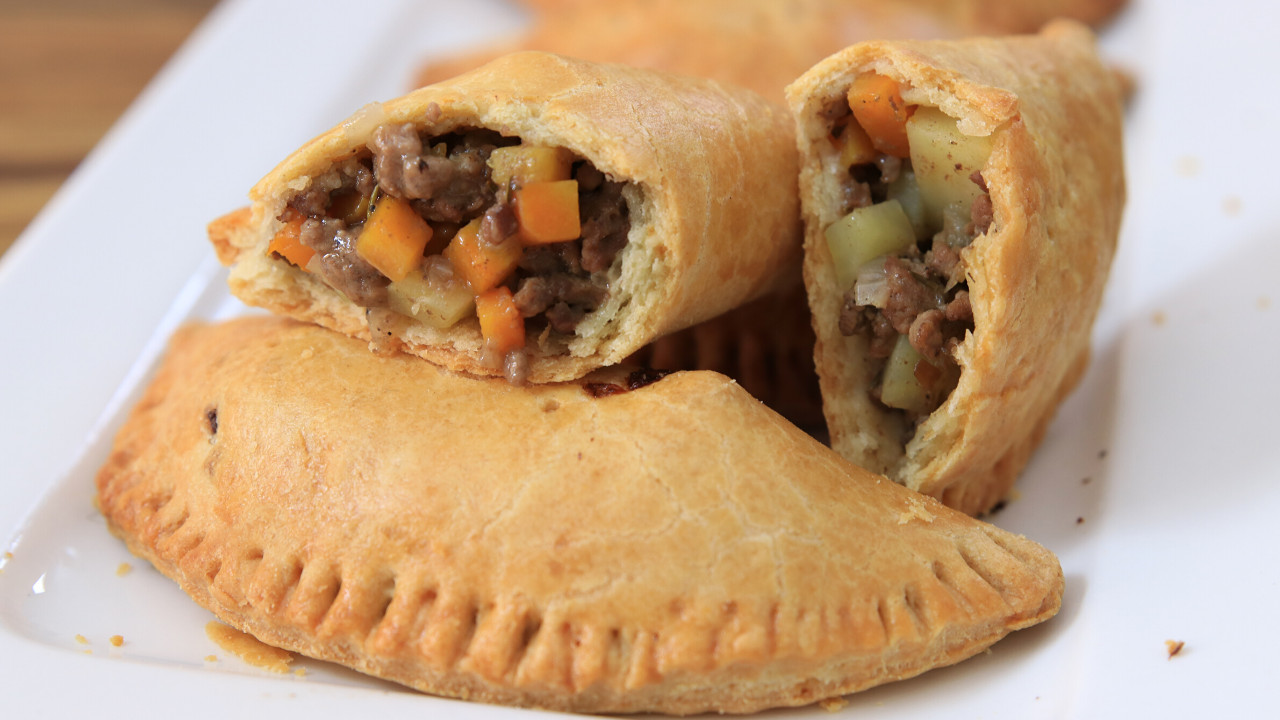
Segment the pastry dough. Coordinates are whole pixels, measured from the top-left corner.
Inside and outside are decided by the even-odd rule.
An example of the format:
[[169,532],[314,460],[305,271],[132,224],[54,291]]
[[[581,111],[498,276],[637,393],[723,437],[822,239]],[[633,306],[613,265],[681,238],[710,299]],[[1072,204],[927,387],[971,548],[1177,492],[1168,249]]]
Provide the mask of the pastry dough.
[[[528,381],[562,381],[620,361],[652,339],[712,317],[766,293],[790,279],[800,263],[800,232],[793,125],[786,111],[745,90],[726,88],[714,82],[530,52],[507,56],[470,73],[362,111],[291,155],[251,190],[252,210],[234,212],[210,224],[209,233],[221,260],[232,267],[229,287],[243,301],[368,340],[371,336],[365,310],[316,277],[267,252],[289,201],[339,162],[365,150],[377,126],[410,122],[434,137],[466,128],[485,128],[536,146],[565,147],[612,179],[627,183],[622,191],[631,220],[627,244],[608,270],[608,297],[570,333],[534,333],[528,345]],[[416,354],[450,369],[480,375],[502,374],[502,368],[485,359],[479,324],[474,315],[444,330],[406,319],[378,344]]]
[[[801,188],[806,228],[805,274],[817,339],[816,360],[833,447],[845,457],[971,514],[986,511],[1005,495],[1044,434],[1056,408],[1081,377],[1089,359],[1091,331],[1115,248],[1125,195],[1121,143],[1122,108],[1118,84],[1096,57],[1091,33],[1081,25],[1062,20],[1036,36],[927,42],[874,42],[855,45],[817,65],[788,89],[802,155]],[[872,71],[899,82],[906,102],[935,106],[956,119],[961,134],[993,137],[993,150],[982,174],[989,191],[995,222],[962,251],[974,326],[954,355],[961,369],[960,380],[943,405],[924,420],[904,442],[903,421],[869,396],[879,367],[868,359],[866,337],[841,335],[838,325],[844,290],[837,282],[823,231],[844,213],[839,154],[831,139],[830,109],[843,102],[855,76]]]
[[515,387],[500,380],[465,378],[407,356],[372,356],[359,342],[308,324],[261,316],[180,330],[153,381],[119,433],[111,455],[97,477],[99,505],[113,531],[224,621],[267,642],[433,693],[482,701],[590,712],[741,712],[814,702],[959,661],[1009,633],[1052,616],[1060,606],[1063,578],[1054,555],[1029,540],[982,523],[845,462],[713,372],[678,373],[629,391],[624,371],[573,383]]

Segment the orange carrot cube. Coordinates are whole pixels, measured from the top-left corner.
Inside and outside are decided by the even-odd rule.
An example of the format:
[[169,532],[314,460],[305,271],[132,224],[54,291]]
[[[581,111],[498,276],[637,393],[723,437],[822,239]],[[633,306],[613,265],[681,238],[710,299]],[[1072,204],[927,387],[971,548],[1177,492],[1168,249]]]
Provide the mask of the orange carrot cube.
[[527,245],[547,244],[577,239],[581,233],[578,200],[578,189],[576,180],[529,183],[515,193],[515,210],[519,222],[521,239]]
[[506,286],[500,286],[476,296],[476,310],[482,335],[485,340],[487,349],[501,356],[512,350],[523,347],[525,343],[525,333],[524,320],[516,306],[511,292]]
[[401,281],[420,266],[424,249],[433,235],[433,229],[413,208],[408,201],[391,196],[383,196],[374,205],[355,245],[356,252],[393,282]]
[[303,219],[300,215],[294,215],[272,238],[268,247],[268,252],[278,254],[295,266],[304,269],[317,252],[302,243],[300,238]]
[[875,73],[865,73],[855,78],[848,93],[848,102],[856,120],[866,132],[875,148],[882,153],[904,158],[909,156],[909,145],[906,133],[906,122],[912,113],[902,97],[899,84],[891,78]]
[[459,230],[448,246],[444,249],[443,254],[452,264],[455,272],[467,282],[474,294],[479,295],[499,285],[515,270],[523,251],[521,244],[513,238],[497,245],[492,245],[482,240],[479,233],[482,219],[476,219]]

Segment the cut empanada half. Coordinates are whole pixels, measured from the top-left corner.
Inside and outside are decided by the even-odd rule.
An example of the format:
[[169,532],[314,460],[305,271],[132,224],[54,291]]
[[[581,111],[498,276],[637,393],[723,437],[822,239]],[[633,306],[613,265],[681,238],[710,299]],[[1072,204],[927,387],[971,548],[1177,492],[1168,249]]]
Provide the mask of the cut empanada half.
[[230,270],[230,290],[245,302],[368,340],[375,351],[408,351],[455,371],[535,383],[571,379],[620,361],[651,340],[730,310],[781,285],[799,267],[801,242],[793,126],[786,111],[750,92],[709,81],[531,52],[505,56],[477,70],[385,103],[373,103],[292,154],[251,190],[252,207],[212,222],[209,236]]
[[359,341],[304,323],[262,316],[181,330],[97,477],[99,505],[114,533],[224,621],[269,643],[432,693],[487,702],[587,712],[740,713],[810,703],[913,675],[972,656],[1010,632],[1052,617],[1060,606],[1063,580],[1056,557],[1036,543],[964,515],[844,461],[716,373],[634,374],[616,370],[576,382],[515,387],[499,379],[468,379],[407,356],[372,356]]
[[1091,332],[1115,250],[1124,200],[1121,92],[1114,75],[1099,62],[1089,30],[1063,20],[1032,36],[925,42],[874,42],[855,45],[815,66],[788,89],[802,155],[801,188],[806,230],[804,271],[817,341],[815,356],[833,448],[847,458],[968,513],[983,513],[1004,497],[1042,438],[1057,407],[1081,377],[1089,360]]

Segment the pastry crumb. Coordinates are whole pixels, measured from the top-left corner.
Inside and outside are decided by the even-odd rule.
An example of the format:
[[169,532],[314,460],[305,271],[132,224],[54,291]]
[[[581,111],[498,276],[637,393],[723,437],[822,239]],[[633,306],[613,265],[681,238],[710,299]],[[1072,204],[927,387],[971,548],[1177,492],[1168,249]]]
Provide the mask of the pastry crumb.
[[113,635],[108,638],[109,643],[113,646],[118,648],[124,644],[124,640],[122,635]]
[[834,697],[823,700],[818,703],[820,707],[828,712],[837,712],[848,706],[848,701],[843,697]]
[[236,655],[250,665],[276,673],[285,673],[289,671],[289,665],[294,659],[293,653],[269,645],[248,634],[217,621],[210,621],[206,626],[206,635],[225,650]]
[[1199,174],[1201,167],[1201,163],[1198,157],[1192,156],[1181,156],[1177,162],[1177,170],[1178,174],[1184,177],[1193,177]]
[[1087,485],[1092,483],[1093,479],[1091,476],[1087,476],[1083,478],[1082,478],[1081,482],[1083,485]]
[[117,566],[115,573],[117,577],[123,577],[129,574],[133,569],[131,564],[127,562],[122,562]]
[[306,676],[306,669],[301,667],[292,670],[294,675],[301,678]]
[[1222,209],[1225,214],[1230,216],[1234,216],[1239,214],[1242,208],[1242,202],[1240,198],[1236,196],[1226,196],[1222,202]]
[[1260,296],[1257,301],[1256,305],[1259,310],[1265,310],[1269,309],[1271,302],[1269,296]]
[[1169,660],[1182,652],[1186,643],[1180,640],[1166,640],[1165,643]]
[[211,654],[205,656],[204,659],[205,662],[218,662],[218,656]]
[[87,638],[81,634],[76,634],[74,638],[77,643],[82,645],[86,645],[90,644]]
[[1085,520],[1086,519],[1082,516],[1078,516],[1075,521],[1077,525],[1084,524]]
[[1167,315],[1162,311],[1157,310],[1152,313],[1151,318],[1152,324],[1158,327],[1166,325],[1167,320]]
[[926,523],[934,522],[935,516],[924,507],[922,502],[915,498],[912,498],[906,511],[899,513],[898,520],[898,525],[904,525],[914,520],[920,520]]

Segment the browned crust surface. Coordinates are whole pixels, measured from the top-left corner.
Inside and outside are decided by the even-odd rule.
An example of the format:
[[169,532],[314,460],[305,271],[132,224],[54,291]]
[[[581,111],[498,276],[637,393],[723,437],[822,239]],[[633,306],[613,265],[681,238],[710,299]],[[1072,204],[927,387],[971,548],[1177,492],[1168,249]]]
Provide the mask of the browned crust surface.
[[99,504],[112,530],[219,618],[267,642],[437,694],[484,701],[582,711],[738,712],[809,703],[922,672],[973,655],[1007,633],[1054,615],[1061,601],[1062,573],[1053,554],[1028,540],[982,523],[844,462],[714,373],[680,373],[633,391],[596,399],[576,383],[514,388],[499,380],[466,379],[408,357],[379,358],[344,336],[280,318],[257,317],[180,330],[154,380],[124,426],[97,480]]
[[[726,88],[714,82],[616,66],[594,64],[541,53],[524,53],[503,58],[465,75],[364,110],[296,151],[252,189],[252,216],[237,215],[214,222],[209,232],[223,262],[231,261],[230,290],[245,302],[368,340],[365,311],[308,274],[266,253],[288,197],[365,143],[381,122],[416,122],[435,135],[463,127],[487,128],[534,144],[567,147],[610,176],[630,183],[631,235],[610,278],[610,296],[603,307],[587,315],[572,338],[553,334],[530,343],[530,382],[545,382],[579,378],[593,369],[618,362],[654,338],[717,315],[772,290],[800,263],[800,235],[793,126],[786,112],[748,91]],[[501,369],[484,364],[479,325],[473,316],[444,331],[413,321],[394,337],[401,349],[451,369],[478,375],[501,375]]]
[[[1092,35],[1083,26],[1065,21],[1051,25],[1037,36],[946,42],[875,42],[856,45],[822,62],[788,89],[802,153],[801,186],[806,226],[805,271],[817,340],[816,359],[833,447],[847,458],[969,513],[982,513],[1004,497],[1043,435],[1057,407],[1082,376],[1089,357],[1090,335],[1115,248],[1125,196],[1121,139],[1121,98],[1116,81],[1095,56]],[[894,419],[866,393],[875,381],[862,338],[842,338],[837,326],[841,297],[822,232],[839,214],[838,181],[822,167],[833,156],[820,111],[844,96],[854,76],[874,70],[915,89],[908,102],[925,101],[960,119],[961,132],[995,135],[994,151],[984,174],[995,210],[993,228],[963,252],[976,328],[959,349],[960,382],[943,406],[922,423],[904,450]]]

